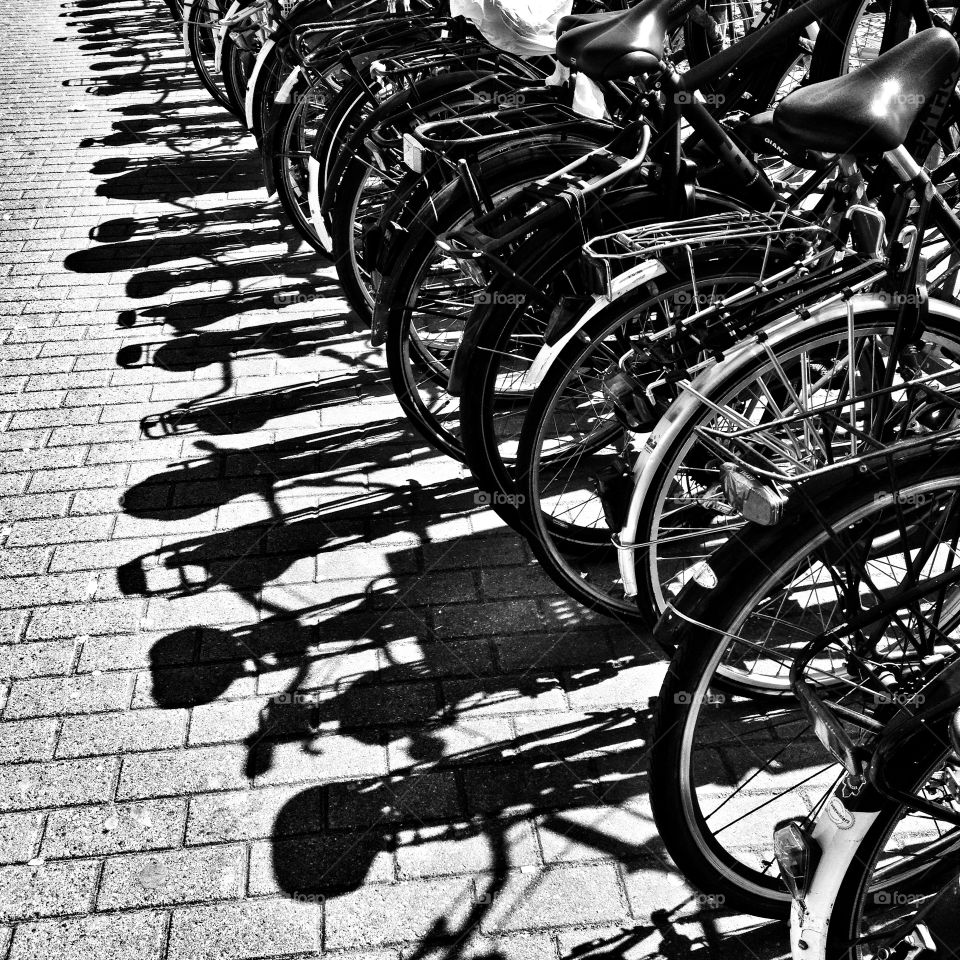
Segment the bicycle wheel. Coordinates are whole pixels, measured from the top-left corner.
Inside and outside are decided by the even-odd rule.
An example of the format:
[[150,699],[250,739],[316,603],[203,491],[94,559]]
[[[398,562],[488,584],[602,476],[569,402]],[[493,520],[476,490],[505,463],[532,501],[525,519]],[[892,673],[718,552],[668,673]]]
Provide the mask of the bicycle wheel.
[[[623,531],[623,541],[631,544],[639,610],[653,623],[696,568],[741,525],[739,520],[717,509],[721,468],[716,455],[698,439],[697,429],[733,430],[740,418],[758,424],[801,406],[813,407],[837,396],[849,399],[850,369],[855,370],[854,389],[858,395],[878,387],[888,360],[888,343],[897,321],[897,309],[878,307],[878,300],[861,301],[853,326],[851,341],[846,309],[838,309],[773,339],[771,343],[716,369],[707,393],[712,406],[691,402],[690,412],[655,440],[656,451],[643,475],[643,495]],[[939,304],[932,310],[923,341],[918,344],[917,365],[921,373],[937,373],[950,383],[960,375],[960,333],[953,308]],[[784,429],[784,440],[798,449],[811,465],[827,454],[811,444],[816,430],[832,433],[825,422],[813,421]],[[907,399],[890,413],[920,431],[948,427],[954,420],[928,417],[922,405],[912,412]],[[850,449],[831,451],[830,456],[839,459],[850,454]]]
[[186,0],[184,7],[184,28],[183,40],[185,51],[189,57],[201,82],[216,102],[232,114],[236,115],[234,107],[227,92],[222,79],[215,67],[216,35],[218,22],[223,13],[218,0]]
[[261,48],[245,98],[245,116],[247,123],[259,142],[269,142],[271,138],[271,118],[276,95],[296,64],[290,46],[290,34],[295,28],[308,24],[321,24],[335,16],[345,15],[356,4],[348,3],[332,3],[327,0],[300,0],[277,26]]
[[[659,831],[678,868],[701,890],[723,898],[723,903],[765,916],[784,917],[790,901],[772,854],[773,827],[782,819],[807,816],[834,786],[843,770],[819,744],[791,692],[787,674],[797,652],[827,630],[850,634],[859,616],[883,599],[886,617],[869,639],[888,661],[902,667],[915,662],[914,639],[935,630],[938,654],[950,661],[960,652],[960,597],[954,587],[946,601],[941,577],[960,564],[956,545],[960,458],[954,450],[939,459],[926,455],[905,459],[894,473],[887,469],[859,472],[856,468],[815,501],[817,513],[802,509],[776,527],[747,529],[704,564],[656,632],[669,631],[677,646],[658,698],[651,735],[650,797]],[[817,685],[830,688],[845,676],[846,660],[829,652],[816,667]],[[918,563],[915,537],[902,535],[907,526],[931,542]]]
[[[625,597],[613,535],[621,533],[620,503],[623,486],[630,483],[629,457],[632,440],[633,409],[618,406],[617,391],[624,374],[620,361],[631,352],[633,339],[681,321],[715,300],[755,282],[764,270],[775,272],[772,259],[764,260],[765,249],[746,247],[736,249],[715,247],[669,264],[666,272],[592,316],[551,362],[524,416],[517,453],[516,484],[521,525],[538,560],[555,582],[585,605],[628,622],[648,620],[632,597]],[[629,371],[633,382],[657,380],[663,369],[655,364]],[[659,409],[643,414],[659,420]]]
[[[438,236],[471,223],[477,212],[464,184],[457,180],[446,185],[420,210],[415,231],[407,237],[405,257],[394,269],[379,294],[386,305],[386,355],[394,390],[411,423],[433,446],[457,460],[464,459],[459,432],[458,401],[447,392],[451,362],[472,309],[487,296],[484,278],[464,271],[462,262],[449,258],[435,242]],[[493,203],[502,202],[537,179],[548,175],[598,145],[571,137],[543,136],[527,138],[480,158],[479,173]]]
[[258,44],[255,28],[246,28],[241,43],[235,36],[235,30],[229,31],[223,39],[221,58],[222,66],[222,82],[231,104],[232,111],[245,127],[244,106],[247,86],[255,61],[255,49]]
[[[326,185],[324,203],[339,279],[349,303],[361,319],[371,320],[375,296],[373,270],[365,262],[364,239],[369,230],[377,226],[386,207],[396,195],[401,182],[410,171],[403,163],[401,134],[414,121],[408,111],[427,101],[443,96],[444,105],[416,110],[416,122],[453,115],[459,107],[470,109],[476,107],[476,95],[468,90],[457,96],[457,89],[493,72],[459,70],[424,78],[395,94],[370,113],[341,148]],[[381,142],[374,150],[369,141],[372,132],[389,128],[394,133],[390,147]]]
[[[513,477],[520,431],[533,392],[524,377],[539,352],[555,311],[586,308],[583,291],[589,288],[581,251],[583,243],[591,237],[666,218],[668,208],[661,196],[650,190],[639,187],[610,191],[584,219],[572,215],[548,231],[539,232],[526,240],[509,262],[518,279],[497,278],[489,284],[485,300],[474,306],[454,365],[459,374],[460,430],[466,461],[481,491],[489,494],[492,506],[505,522],[522,532],[521,519],[515,505],[518,492]],[[700,192],[697,201],[698,215],[742,209],[736,201],[712,193]],[[536,290],[540,295],[534,299],[529,291]]]
[[[822,323],[820,319],[777,337],[769,349],[761,348],[713,372],[707,393],[711,407],[692,400],[685,416],[675,416],[673,423],[657,436],[650,449],[656,449],[643,472],[641,497],[634,495],[635,507],[623,529],[623,541],[632,545],[637,606],[654,623],[694,569],[740,526],[740,521],[716,509],[721,470],[716,455],[697,438],[698,428],[733,430],[740,417],[757,424],[796,408],[796,402],[812,407],[849,388],[851,365],[856,372],[855,388],[860,394],[876,387],[888,361],[886,345],[896,323],[897,311],[878,308],[878,300],[863,301],[854,323],[851,342],[846,310],[834,309]],[[960,373],[960,335],[952,312],[939,305],[940,316],[933,317],[916,356],[922,373],[937,372],[950,379]],[[796,437],[788,427],[786,436],[813,463],[823,452],[810,446],[810,436]],[[909,417],[909,409],[898,404],[896,415]]]
[[291,92],[288,102],[277,105],[270,127],[273,133],[273,141],[264,147],[272,170],[271,178],[286,216],[302,238],[319,252],[328,253],[326,242],[317,232],[310,214],[309,163],[314,142],[327,112],[347,82],[347,71],[344,65],[338,62],[317,73],[311,73],[308,78],[302,74]]

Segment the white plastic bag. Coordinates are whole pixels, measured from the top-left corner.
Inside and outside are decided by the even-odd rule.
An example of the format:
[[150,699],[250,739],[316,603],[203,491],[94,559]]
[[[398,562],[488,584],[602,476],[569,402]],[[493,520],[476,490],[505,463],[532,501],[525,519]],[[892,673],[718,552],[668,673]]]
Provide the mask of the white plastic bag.
[[574,0],[451,0],[451,15],[463,16],[475,24],[488,42],[499,49],[519,55],[528,57],[554,54],[556,46],[556,29],[560,18],[570,13]]

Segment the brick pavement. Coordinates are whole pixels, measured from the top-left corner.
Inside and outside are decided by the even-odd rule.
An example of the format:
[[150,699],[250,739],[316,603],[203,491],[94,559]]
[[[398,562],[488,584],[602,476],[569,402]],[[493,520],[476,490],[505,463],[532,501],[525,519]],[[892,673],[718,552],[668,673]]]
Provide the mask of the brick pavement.
[[262,193],[253,141],[209,101],[188,68],[158,0],[23,1],[4,7],[0,294],[0,671],[3,708],[0,734],[0,957],[154,958],[330,956],[368,960],[435,957],[534,960],[580,955],[769,957],[782,952],[783,931],[704,911],[665,859],[644,796],[647,704],[664,670],[647,645],[563,599],[489,512],[476,509],[464,471],[415,441],[391,397],[382,362],[341,300],[330,268],[298,246]]

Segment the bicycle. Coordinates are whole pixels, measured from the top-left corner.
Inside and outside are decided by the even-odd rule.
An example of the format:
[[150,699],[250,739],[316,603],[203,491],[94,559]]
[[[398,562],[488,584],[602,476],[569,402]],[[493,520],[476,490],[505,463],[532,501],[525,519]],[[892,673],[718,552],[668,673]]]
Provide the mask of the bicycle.
[[[468,461],[481,489],[503,492],[500,516],[531,538],[549,572],[583,602],[633,622],[649,622],[649,606],[642,596],[640,614],[632,597],[633,580],[617,570],[616,555],[608,537],[611,528],[598,525],[605,505],[595,501],[592,528],[573,533],[561,526],[554,543],[550,520],[529,512],[541,509],[538,491],[518,488],[512,474],[518,461],[528,474],[531,451],[538,441],[529,440],[522,461],[517,458],[517,441],[533,393],[554,358],[565,349],[566,356],[554,375],[562,379],[564,370],[576,370],[576,346],[566,346],[580,336],[589,336],[593,343],[605,329],[616,330],[616,317],[627,323],[634,312],[642,316],[646,282],[656,283],[656,269],[646,278],[637,257],[627,263],[634,276],[619,281],[615,292],[591,289],[591,278],[595,271],[583,259],[573,234],[566,260],[578,269],[558,292],[548,297],[538,295],[558,272],[543,253],[543,238],[537,235],[526,251],[509,259],[511,270],[521,278],[507,277],[491,286],[493,305],[499,299],[507,308],[486,305],[475,308],[453,366],[453,380],[462,364],[460,417]],[[571,542],[599,546],[603,554],[602,582],[593,588],[581,553],[573,563],[564,559],[562,548]],[[824,194],[816,213],[835,220],[851,202],[843,192],[851,182],[842,177]],[[612,531],[620,529],[625,483],[620,472],[609,486]],[[814,189],[830,169],[827,164],[812,176],[805,190]],[[624,544],[647,543],[642,537],[623,536]],[[608,424],[616,424],[612,405],[605,407]],[[655,289],[647,293],[648,307],[656,305]],[[537,376],[523,376],[535,362],[538,366]],[[519,385],[510,395],[502,387],[506,382]],[[664,409],[663,404],[651,415],[655,423]],[[642,499],[639,495],[628,504],[631,511]],[[556,246],[550,248],[551,261],[558,260]],[[551,408],[545,399],[539,409],[541,414]],[[619,590],[619,577],[623,575],[627,590]],[[553,391],[562,390],[562,384],[553,383]],[[690,312],[690,301],[679,312]],[[803,200],[802,190],[794,196]]]

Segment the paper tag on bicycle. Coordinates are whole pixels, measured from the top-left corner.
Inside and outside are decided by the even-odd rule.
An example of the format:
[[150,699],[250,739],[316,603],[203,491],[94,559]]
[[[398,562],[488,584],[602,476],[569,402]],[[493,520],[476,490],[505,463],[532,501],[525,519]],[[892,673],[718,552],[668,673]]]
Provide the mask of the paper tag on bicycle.
[[575,82],[572,106],[575,112],[587,118],[598,119],[604,118],[606,114],[605,100],[602,89],[591,79],[582,73],[578,73]]

